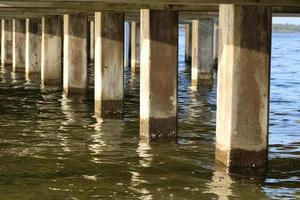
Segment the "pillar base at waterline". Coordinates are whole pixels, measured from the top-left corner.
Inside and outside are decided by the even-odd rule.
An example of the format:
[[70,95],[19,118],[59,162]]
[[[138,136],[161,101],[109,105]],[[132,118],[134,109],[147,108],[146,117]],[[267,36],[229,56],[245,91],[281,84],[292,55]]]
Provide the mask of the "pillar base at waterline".
[[64,88],[64,93],[69,96],[74,95],[85,95],[87,91],[86,90],[85,88],[72,88],[68,87],[70,88]]
[[196,79],[192,80],[192,86],[196,87],[200,86],[205,88],[208,87],[212,87],[213,83],[213,74],[211,73],[199,73],[198,75],[198,79]]
[[26,80],[40,80],[41,76],[41,73],[39,72],[27,72],[25,75]]
[[268,151],[267,149],[258,151],[241,149],[232,149],[228,151],[224,151],[217,148],[216,151],[216,162],[217,162],[225,166],[225,163],[228,163],[226,168],[229,173],[241,173],[241,172],[246,174],[250,173],[257,174],[261,174],[265,173],[267,169]]
[[114,118],[123,116],[123,104],[124,104],[123,100],[103,100],[97,101],[96,99],[95,104],[95,112],[96,114],[100,114],[101,116],[112,117]]
[[158,140],[172,140],[177,138],[177,117],[171,117],[169,118],[158,118],[140,119],[140,137],[141,139]]

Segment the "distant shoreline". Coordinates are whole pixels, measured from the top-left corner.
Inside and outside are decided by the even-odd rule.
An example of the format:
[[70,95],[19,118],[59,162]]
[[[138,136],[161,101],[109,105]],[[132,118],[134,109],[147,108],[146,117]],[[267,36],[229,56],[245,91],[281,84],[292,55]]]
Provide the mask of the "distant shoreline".
[[[272,32],[275,33],[300,33],[300,25],[288,24],[273,24],[272,27]],[[184,29],[184,24],[180,24],[179,27],[180,29]]]
[[288,24],[273,24],[272,29],[273,32],[276,33],[300,33],[300,25]]

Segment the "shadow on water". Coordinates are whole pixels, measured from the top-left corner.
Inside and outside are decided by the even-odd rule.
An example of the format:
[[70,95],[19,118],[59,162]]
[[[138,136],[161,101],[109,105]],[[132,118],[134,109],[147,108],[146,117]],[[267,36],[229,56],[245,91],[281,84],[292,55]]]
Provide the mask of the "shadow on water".
[[[23,73],[14,74],[4,68],[0,73],[0,193],[1,199],[162,199],[291,199],[300,198],[300,158],[299,121],[300,117],[299,102],[300,97],[298,76],[300,63],[294,63],[295,59],[289,58],[300,48],[300,44],[291,46],[291,38],[300,38],[300,35],[274,35],[273,62],[270,127],[270,157],[268,174],[264,177],[254,177],[230,176],[215,164],[214,159],[216,104],[216,82],[211,90],[193,90],[190,86],[190,73],[184,63],[184,32],[180,30],[179,77],[179,138],[177,143],[147,143],[139,140],[139,76],[130,74],[128,67],[125,74],[125,113],[124,120],[112,119],[102,119],[94,115],[92,97],[93,79],[89,79],[89,93],[87,97],[65,97],[60,88],[41,89],[39,81],[25,81]],[[281,57],[283,51],[291,52]],[[92,65],[88,74],[93,74]]]

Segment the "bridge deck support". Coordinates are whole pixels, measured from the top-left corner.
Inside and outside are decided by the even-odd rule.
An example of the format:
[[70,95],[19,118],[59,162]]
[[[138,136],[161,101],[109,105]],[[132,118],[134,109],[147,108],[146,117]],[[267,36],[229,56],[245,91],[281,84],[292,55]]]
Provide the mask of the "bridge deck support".
[[123,85],[124,70],[124,13],[97,12],[95,15],[95,37],[96,41],[95,46],[95,112],[102,115],[115,116],[123,114],[123,108],[124,84]]
[[218,49],[219,45],[219,26],[217,22],[215,22],[214,25],[214,31],[213,38],[214,36],[213,43],[213,56],[214,68],[217,68],[218,62],[218,53],[219,47]]
[[87,85],[87,32],[88,20],[86,15],[76,14],[71,14],[69,15],[64,15],[64,52],[63,83],[64,93],[69,94],[73,93],[76,94],[82,94],[86,93]]
[[41,77],[42,85],[61,85],[62,79],[62,25],[63,27],[62,20],[62,16],[48,16],[42,18],[42,48],[41,71]]
[[1,36],[1,65],[3,66],[12,64],[12,33],[13,27],[12,20],[6,20],[2,19],[1,22],[2,33]]
[[193,20],[192,27],[193,31],[192,41],[193,39],[192,46],[192,86],[211,86],[213,82],[213,19],[201,19],[199,20]]
[[89,30],[90,38],[89,43],[90,41],[89,50],[89,58],[90,62],[94,62],[95,48],[95,25],[94,21],[91,20],[89,23],[89,27],[90,31]]
[[131,72],[134,73],[139,72],[140,70],[140,23],[138,22],[132,21],[131,24],[131,32],[130,30],[131,36]]
[[36,79],[40,78],[41,66],[41,25],[41,19],[39,18],[33,18],[31,19],[27,18],[26,21],[26,38],[25,59],[25,67],[26,79]]
[[142,139],[175,138],[177,135],[177,72],[178,28],[178,11],[158,11],[143,9],[141,12],[141,50],[140,93],[140,135]]
[[26,20],[24,19],[13,19],[13,67],[13,72],[25,72],[25,57],[26,39]]
[[246,6],[220,5],[220,37],[221,41],[219,61],[217,115],[216,159],[227,165],[230,170],[249,168],[264,169],[267,163],[268,127],[268,123],[270,64],[271,34],[271,24],[272,16],[270,7],[256,6]]
[[192,59],[192,24],[188,23],[189,24],[185,24],[185,62],[190,64]]

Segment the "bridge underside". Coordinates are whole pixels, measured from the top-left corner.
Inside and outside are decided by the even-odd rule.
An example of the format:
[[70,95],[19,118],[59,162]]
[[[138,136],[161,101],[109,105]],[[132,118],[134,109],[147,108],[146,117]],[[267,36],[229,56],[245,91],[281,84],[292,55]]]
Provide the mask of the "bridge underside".
[[36,1],[13,1],[15,0],[5,1],[0,0],[0,18],[17,18],[32,17],[50,15],[55,15],[73,13],[82,12],[89,14],[94,15],[94,12],[101,11],[119,12],[121,11],[127,13],[127,17],[138,16],[140,9],[165,10],[176,10],[180,11],[180,20],[189,19],[195,19],[205,15],[218,15],[220,4],[254,5],[263,5],[272,6],[273,16],[300,16],[300,1],[296,0],[240,0],[162,0],[91,0],[87,1],[79,0],[56,0],[48,1],[44,0]]

